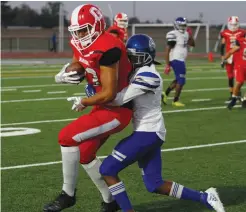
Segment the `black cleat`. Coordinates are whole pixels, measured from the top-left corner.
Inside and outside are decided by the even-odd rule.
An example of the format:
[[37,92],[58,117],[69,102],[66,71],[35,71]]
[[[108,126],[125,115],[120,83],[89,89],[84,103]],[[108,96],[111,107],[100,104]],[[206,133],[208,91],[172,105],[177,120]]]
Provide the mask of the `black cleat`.
[[232,98],[231,102],[230,102],[227,107],[230,111],[236,104],[237,100],[237,98]]
[[[245,108],[246,110],[246,99],[244,98],[242,102],[242,108]],[[244,101],[244,99],[245,99],[245,100]]]
[[108,203],[103,202],[102,201],[101,206],[100,212],[115,212],[119,210],[121,210],[121,209],[117,202],[116,201],[112,201],[114,202]]
[[224,102],[226,103],[230,103],[232,100],[232,96],[228,98],[229,99]]
[[72,197],[68,195],[65,191],[62,191],[59,195],[54,201],[49,203],[43,207],[43,211],[46,212],[59,212],[63,210],[64,209],[71,207],[76,204],[76,199],[75,195]]

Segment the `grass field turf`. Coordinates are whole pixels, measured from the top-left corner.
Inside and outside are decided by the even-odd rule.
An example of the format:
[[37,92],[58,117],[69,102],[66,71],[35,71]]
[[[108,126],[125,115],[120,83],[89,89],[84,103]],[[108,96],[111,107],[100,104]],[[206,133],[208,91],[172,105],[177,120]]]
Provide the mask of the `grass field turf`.
[[[2,171],[2,211],[11,212],[37,212],[42,211],[43,204],[55,197],[62,187],[62,178],[61,163],[41,166],[42,163],[61,161],[60,149],[57,143],[57,135],[60,129],[69,122],[62,120],[76,118],[79,114],[70,110],[72,104],[67,102],[65,97],[71,96],[76,93],[84,93],[83,85],[77,86],[54,85],[53,75],[60,69],[60,65],[45,66],[39,65],[35,66],[2,66],[2,128],[9,127],[24,127],[40,129],[41,133],[29,135],[2,138],[2,167],[9,167],[10,169]],[[186,104],[186,108],[172,108],[170,99],[168,105],[163,108],[167,133],[166,143],[163,145],[163,149],[200,145],[242,140],[246,142],[246,111],[238,107],[229,112],[225,107],[224,101],[228,98],[227,82],[225,73],[219,69],[219,63],[209,63],[204,60],[189,60],[187,71],[187,85],[181,99]],[[217,187],[227,212],[246,212],[246,184],[245,180],[246,172],[246,143],[215,146],[196,149],[163,152],[163,177],[180,183],[184,185],[195,189],[204,190],[211,186]],[[181,201],[170,198],[147,193],[141,179],[141,173],[137,166],[133,165],[121,173],[122,178],[125,183],[136,211],[145,212],[160,212],[164,211],[181,212],[209,211],[199,204],[186,201]],[[99,210],[100,195],[81,167],[78,185],[78,198],[76,206],[65,211],[84,212],[95,212]],[[131,133],[131,125],[122,132],[112,136],[100,150],[97,156],[105,156],[110,154],[116,143],[122,138]],[[164,76],[164,87],[166,88],[174,75]],[[13,166],[33,164],[41,163],[39,166],[17,168]],[[195,99],[211,99],[211,101],[199,102],[191,102]],[[58,94],[46,94],[55,91],[66,91],[66,93]],[[58,120],[55,122],[41,123],[44,120]],[[31,90],[41,90],[34,93],[25,93]],[[200,108],[205,108],[208,110],[192,111]],[[157,69],[162,73],[163,67]],[[23,122],[37,122],[27,124]],[[176,110],[182,110],[179,112],[172,112]]]

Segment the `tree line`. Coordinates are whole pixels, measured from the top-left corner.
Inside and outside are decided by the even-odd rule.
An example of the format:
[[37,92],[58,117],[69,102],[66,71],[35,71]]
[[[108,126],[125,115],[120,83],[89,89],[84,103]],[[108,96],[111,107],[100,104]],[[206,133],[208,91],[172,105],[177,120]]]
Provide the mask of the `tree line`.
[[[42,7],[40,12],[37,11],[29,7],[29,5],[25,4],[21,4],[20,6],[12,8],[9,4],[8,1],[1,1],[1,15],[2,21],[1,23],[2,27],[15,26],[22,26],[37,27],[50,28],[57,27],[59,22],[59,11],[60,5],[63,3],[59,2],[48,2]],[[139,23],[161,23],[163,22],[159,19],[158,19],[154,22],[147,21],[143,22],[140,22],[139,18],[137,17],[130,17],[129,20],[129,24]],[[64,11],[65,15],[64,18],[64,22],[65,26],[69,26],[69,21],[67,18],[67,13],[68,12]],[[105,17],[105,18],[107,26],[110,26],[112,22],[110,18],[106,16]]]

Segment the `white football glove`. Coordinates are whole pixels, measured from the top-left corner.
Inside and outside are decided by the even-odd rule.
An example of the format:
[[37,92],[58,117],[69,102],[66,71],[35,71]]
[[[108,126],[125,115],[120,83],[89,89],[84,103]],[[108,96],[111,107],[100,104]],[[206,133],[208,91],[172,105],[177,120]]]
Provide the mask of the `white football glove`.
[[76,71],[68,72],[67,74],[66,69],[70,64],[71,63],[68,63],[64,65],[61,70],[58,74],[56,74],[55,78],[55,82],[58,83],[64,83],[75,84],[79,84],[80,82],[80,76],[78,76]]
[[73,105],[71,109],[76,111],[78,112],[83,110],[86,106],[85,106],[81,103],[82,97],[70,97],[66,99],[68,100],[66,101],[73,101]]

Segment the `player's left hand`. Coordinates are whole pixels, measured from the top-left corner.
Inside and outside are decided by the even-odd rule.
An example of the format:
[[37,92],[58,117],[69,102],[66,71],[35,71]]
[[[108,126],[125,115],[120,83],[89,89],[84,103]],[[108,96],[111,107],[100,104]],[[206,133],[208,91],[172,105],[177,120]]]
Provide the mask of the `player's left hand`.
[[191,28],[189,27],[187,27],[187,31],[190,37],[194,36],[192,35],[193,33]]
[[86,106],[83,105],[81,101],[82,101],[82,97],[71,97],[67,98],[67,101],[73,101],[73,105],[71,109],[76,111],[79,112],[83,110]]

